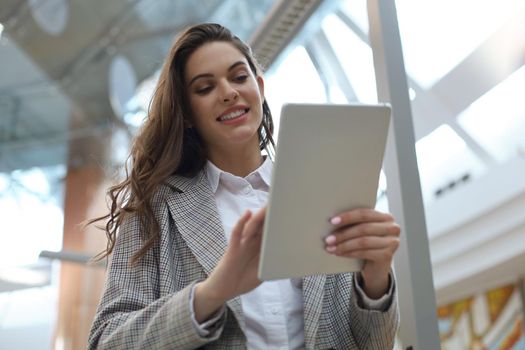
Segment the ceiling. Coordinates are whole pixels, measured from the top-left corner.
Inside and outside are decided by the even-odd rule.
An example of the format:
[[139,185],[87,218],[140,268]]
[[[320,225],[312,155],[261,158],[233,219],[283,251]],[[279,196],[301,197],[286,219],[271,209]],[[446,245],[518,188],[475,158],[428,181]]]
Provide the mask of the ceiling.
[[[365,0],[329,1],[270,1],[244,0],[240,1],[100,0],[0,0],[0,23],[3,27],[0,44],[0,174],[15,170],[60,164],[79,167],[108,149],[109,135],[116,130],[129,130],[122,116],[126,94],[157,71],[176,33],[189,24],[204,21],[215,21],[225,24],[250,43],[265,65],[273,62],[293,38],[303,45],[327,90],[333,85],[339,85],[347,101],[359,100],[361,90],[359,79],[346,69],[353,65],[359,71],[365,70],[357,58],[361,52],[357,45],[346,51],[353,37],[368,53]],[[525,41],[525,9],[519,0],[484,1],[474,14],[471,10],[475,0],[425,2],[396,0],[409,84],[414,95],[412,107],[418,151],[419,168],[425,199],[425,208],[438,300],[446,302],[463,294],[490,287],[500,276],[506,283],[522,274],[525,249],[513,243],[525,235],[525,194],[522,178],[525,173],[525,151],[518,152],[516,144],[523,143],[525,113],[520,92],[524,89]],[[306,35],[299,30],[311,14],[329,10],[344,27],[333,27],[335,32],[344,33],[340,49],[332,37],[328,26],[318,26]],[[483,124],[494,142],[509,145],[509,154],[501,158],[475,131]],[[488,108],[483,101],[516,74],[521,74],[519,80]],[[498,131],[512,108],[518,108],[517,121],[504,132]],[[292,91],[293,78],[282,84],[285,90]],[[453,134],[458,142],[436,136]],[[482,35],[479,40],[465,37],[466,33]],[[305,86],[304,76],[296,84]],[[47,32],[41,23],[48,23]]]
[[[298,32],[304,23],[319,7],[322,1],[305,0],[289,1],[257,0],[208,0],[196,1],[140,0],[85,1],[75,0],[0,0],[0,115],[0,207],[5,215],[17,221],[22,212],[31,211],[31,196],[49,208],[62,206],[64,165],[71,169],[93,162],[104,167],[116,151],[111,141],[120,130],[130,135],[134,127],[125,122],[126,102],[147,82],[153,80],[178,32],[186,26],[201,22],[216,22],[224,24],[242,39],[249,41],[261,63],[270,65]],[[39,270],[38,284],[34,279],[15,278],[21,273],[0,267],[0,292],[26,288],[49,283],[50,262],[40,260],[36,263],[22,263],[29,270]],[[16,229],[17,235],[0,235],[1,245],[19,247],[17,238],[34,241],[31,235],[39,230],[27,229],[23,224],[12,229],[10,221],[2,218],[4,234]],[[48,245],[62,234],[61,216],[40,207],[39,211],[58,225],[42,224],[47,228],[39,234]],[[85,263],[89,258],[79,253],[72,253],[71,257],[61,252],[59,259]],[[15,248],[9,250],[16,256],[29,256],[29,262],[34,260],[30,247],[24,246],[24,255]],[[36,255],[54,259],[53,252],[42,251],[40,247]],[[12,266],[14,258],[4,255],[3,261]]]
[[66,163],[75,166],[82,164],[93,154],[99,154],[106,145],[92,141],[123,125],[119,109],[119,96],[158,70],[175,35],[185,26],[202,21],[218,21],[226,24],[244,39],[249,38],[265,17],[274,1],[230,1],[210,0],[202,1],[114,0],[110,1],[96,0],[48,0],[44,1],[2,0],[0,4],[0,22],[3,26],[0,45],[0,172]]

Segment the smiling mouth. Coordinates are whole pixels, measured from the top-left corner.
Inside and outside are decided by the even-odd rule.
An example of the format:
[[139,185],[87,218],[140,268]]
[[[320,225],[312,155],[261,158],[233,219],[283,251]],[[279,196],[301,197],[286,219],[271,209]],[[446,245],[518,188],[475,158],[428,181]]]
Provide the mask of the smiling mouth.
[[240,117],[245,114],[249,111],[249,108],[245,108],[247,109],[241,109],[224,115],[217,118],[217,122],[218,120],[219,122],[232,120]]

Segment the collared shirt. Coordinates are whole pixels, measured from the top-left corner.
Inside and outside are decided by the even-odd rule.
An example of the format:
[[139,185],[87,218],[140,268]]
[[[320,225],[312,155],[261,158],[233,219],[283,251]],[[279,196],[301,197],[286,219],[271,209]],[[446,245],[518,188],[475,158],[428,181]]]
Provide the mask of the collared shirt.
[[[246,324],[247,349],[297,349],[304,348],[303,300],[300,279],[284,279],[282,280],[266,281],[253,290],[240,296]],[[229,241],[232,230],[241,215],[248,209],[254,213],[267,204],[268,199],[272,168],[272,161],[267,157],[261,166],[244,178],[222,171],[209,161],[205,169],[216,200],[218,209],[228,241]]]
[[[266,281],[253,290],[240,296],[243,312],[245,317],[247,345],[248,349],[304,349],[304,328],[302,288],[301,279],[282,279],[284,280]],[[267,204],[273,163],[268,156],[261,166],[250,174],[243,178],[223,171],[208,161],[206,168],[207,177],[214,195],[227,239],[229,241],[232,230],[240,216],[248,209],[255,212]],[[390,292],[378,300],[369,299],[359,286],[355,284],[357,292],[364,306],[371,309],[381,310],[388,304],[392,294],[392,283]],[[214,323],[218,320],[224,311],[224,306],[218,313],[200,325],[194,320],[195,325],[202,336],[207,336]],[[190,301],[193,306],[193,293]]]

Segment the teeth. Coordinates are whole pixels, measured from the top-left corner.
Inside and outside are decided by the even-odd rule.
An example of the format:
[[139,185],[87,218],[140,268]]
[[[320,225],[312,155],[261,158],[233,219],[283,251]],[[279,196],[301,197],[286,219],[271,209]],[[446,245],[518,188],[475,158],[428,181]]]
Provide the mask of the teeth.
[[237,110],[221,117],[220,118],[221,121],[230,120],[238,117],[245,113],[245,110]]

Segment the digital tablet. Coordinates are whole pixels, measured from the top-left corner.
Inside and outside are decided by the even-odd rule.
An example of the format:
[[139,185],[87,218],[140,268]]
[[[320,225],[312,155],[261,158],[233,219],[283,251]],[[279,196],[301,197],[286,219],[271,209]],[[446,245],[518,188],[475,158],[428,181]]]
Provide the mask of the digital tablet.
[[331,217],[345,210],[364,207],[375,208],[379,177],[382,164],[390,120],[391,110],[388,105],[336,105],[286,104],[282,109],[280,127],[262,243],[258,277],[262,280],[266,280],[357,271],[362,268],[362,261],[331,255],[325,251],[324,237],[328,235],[332,226],[328,221]]

